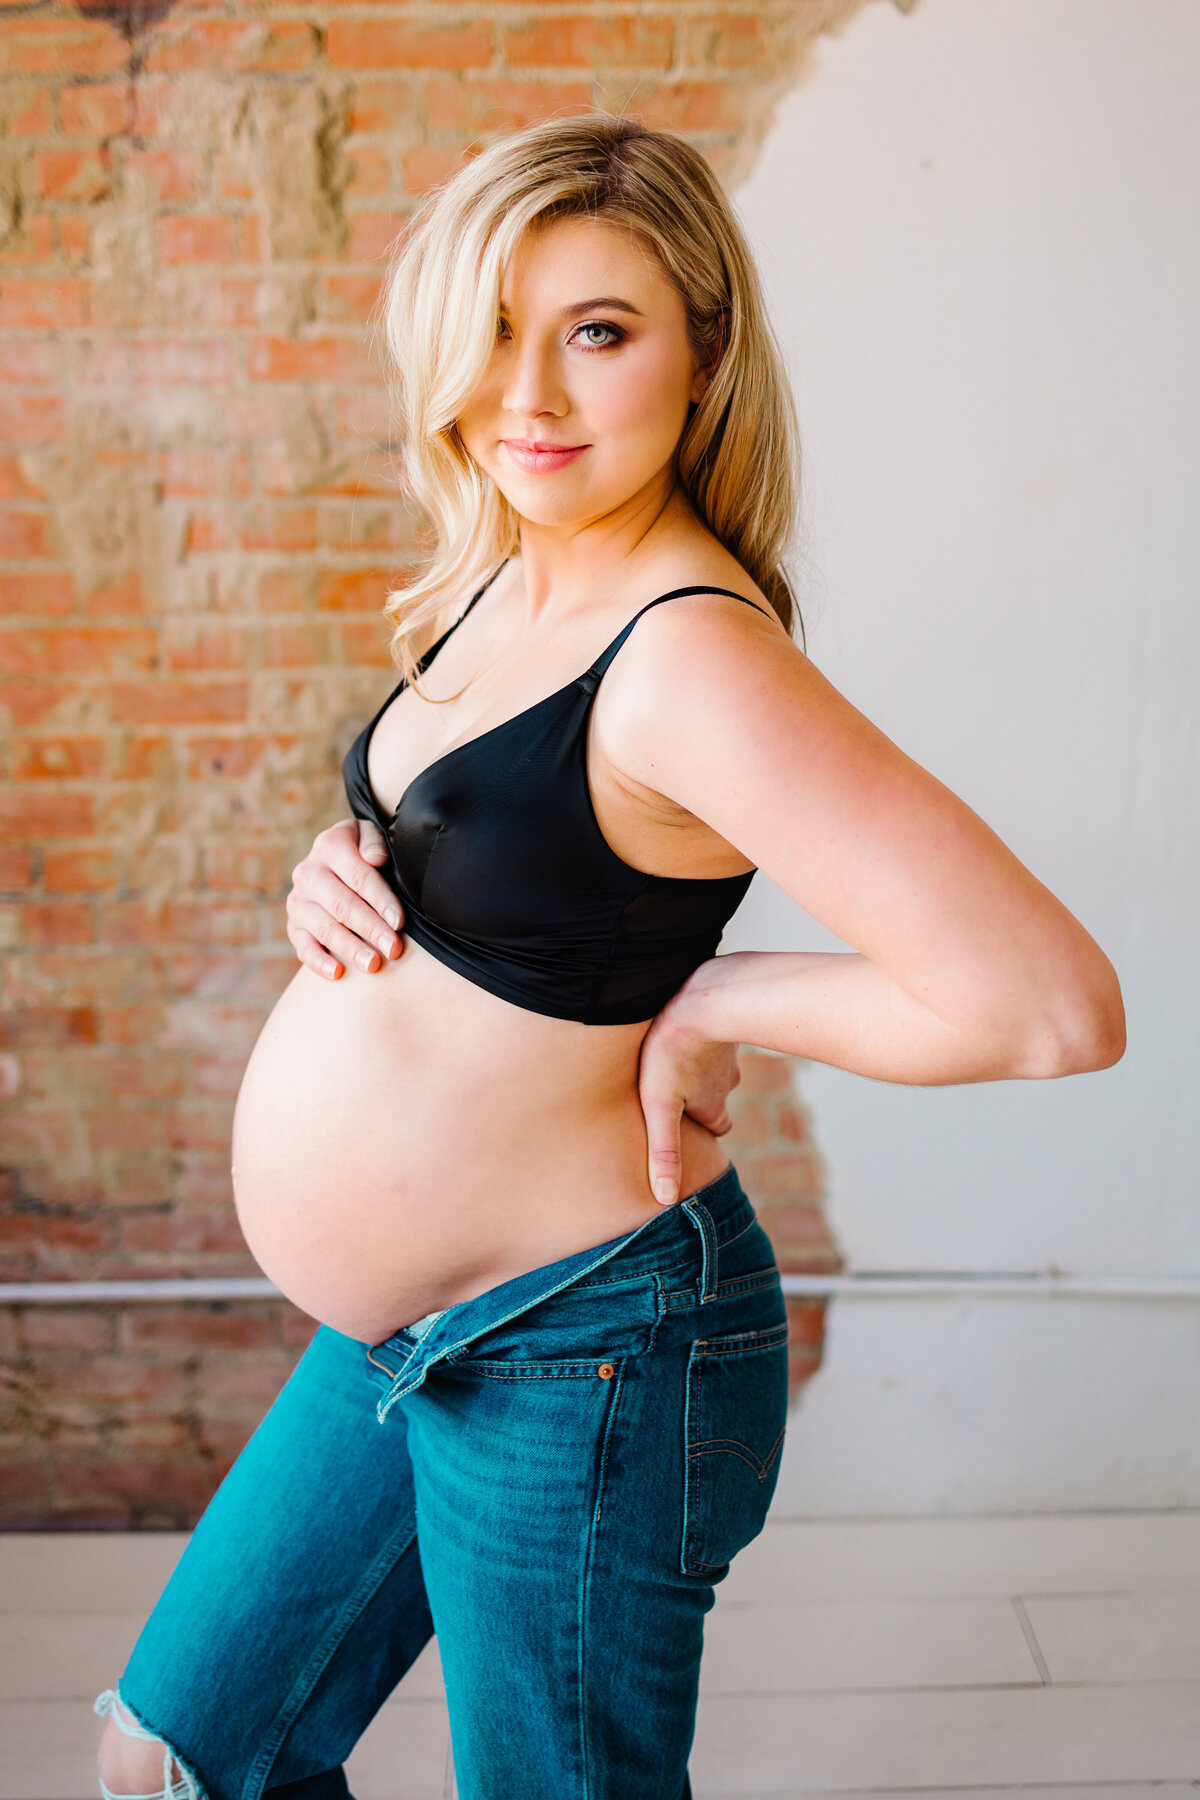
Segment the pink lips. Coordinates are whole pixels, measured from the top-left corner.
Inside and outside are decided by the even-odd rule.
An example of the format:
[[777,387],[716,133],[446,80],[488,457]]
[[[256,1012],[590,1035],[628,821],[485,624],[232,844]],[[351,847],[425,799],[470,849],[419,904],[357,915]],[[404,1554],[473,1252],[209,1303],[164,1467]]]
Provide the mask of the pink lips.
[[563,468],[580,456],[589,446],[585,444],[574,446],[561,446],[528,440],[502,440],[511,458],[518,467],[528,472],[552,472]]

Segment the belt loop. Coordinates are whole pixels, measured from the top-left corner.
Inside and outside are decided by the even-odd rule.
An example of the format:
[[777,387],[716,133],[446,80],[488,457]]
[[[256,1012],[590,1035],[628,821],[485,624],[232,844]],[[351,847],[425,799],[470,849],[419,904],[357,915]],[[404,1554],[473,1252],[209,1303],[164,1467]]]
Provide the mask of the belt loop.
[[701,1304],[716,1297],[718,1251],[716,1232],[713,1219],[700,1200],[690,1199],[682,1202],[683,1210],[688,1214],[700,1235],[702,1254],[701,1281]]

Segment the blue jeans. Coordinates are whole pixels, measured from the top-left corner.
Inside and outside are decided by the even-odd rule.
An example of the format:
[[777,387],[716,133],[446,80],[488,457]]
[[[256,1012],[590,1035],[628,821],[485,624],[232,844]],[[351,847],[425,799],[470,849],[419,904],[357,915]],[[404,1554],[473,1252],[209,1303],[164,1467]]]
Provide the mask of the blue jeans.
[[687,1800],[704,1620],[733,1556],[762,1529],[778,1472],[787,1411],[787,1322],[774,1253],[731,1164],[717,1179],[626,1235],[508,1281],[370,1347],[322,1326],[213,1499],[135,1646],[118,1691],[129,1713],[173,1749],[187,1775],[210,1800],[346,1800],[343,1760],[435,1631],[439,1642],[460,1800]]

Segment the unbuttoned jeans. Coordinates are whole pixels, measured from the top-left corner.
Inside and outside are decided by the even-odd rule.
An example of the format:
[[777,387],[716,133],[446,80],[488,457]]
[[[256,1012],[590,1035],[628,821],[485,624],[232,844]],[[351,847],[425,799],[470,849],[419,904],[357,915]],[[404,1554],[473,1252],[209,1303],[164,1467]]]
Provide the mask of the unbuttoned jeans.
[[787,1409],[787,1319],[772,1247],[731,1164],[716,1180],[626,1235],[508,1281],[369,1346],[322,1326],[209,1505],[136,1645],[118,1688],[124,1707],[173,1749],[209,1800],[345,1800],[344,1759],[434,1632],[444,1673],[459,1800],[686,1800],[705,1617],[732,1559],[762,1528],[778,1473]]

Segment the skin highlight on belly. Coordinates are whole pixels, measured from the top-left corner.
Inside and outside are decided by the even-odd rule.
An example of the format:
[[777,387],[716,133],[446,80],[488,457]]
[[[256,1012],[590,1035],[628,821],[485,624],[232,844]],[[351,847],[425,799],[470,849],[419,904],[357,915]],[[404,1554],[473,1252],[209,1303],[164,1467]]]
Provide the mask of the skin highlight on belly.
[[[301,1310],[353,1338],[376,1343],[428,1313],[465,1300],[518,1275],[623,1234],[662,1212],[648,1188],[646,1131],[637,1092],[638,1052],[647,1024],[601,1027],[554,1019],[513,1006],[470,983],[406,938],[403,956],[371,975],[350,969],[334,984],[301,967],[263,1026],[242,1081],[233,1128],[233,1184],[241,1229],[260,1267]],[[714,1134],[684,1118],[682,1197],[717,1177],[729,1158]]]

